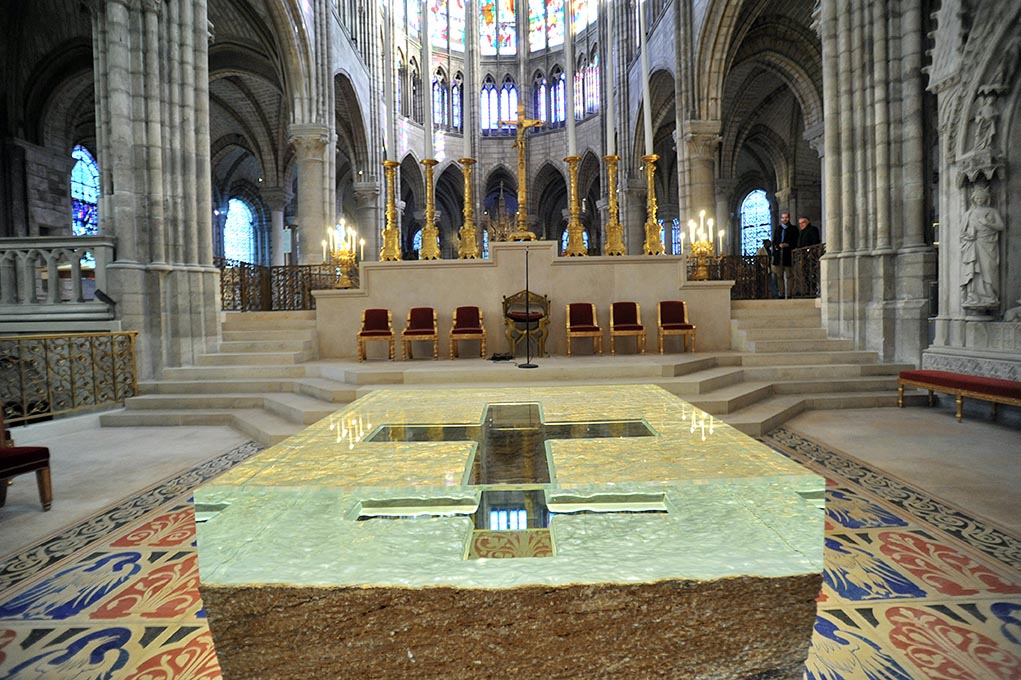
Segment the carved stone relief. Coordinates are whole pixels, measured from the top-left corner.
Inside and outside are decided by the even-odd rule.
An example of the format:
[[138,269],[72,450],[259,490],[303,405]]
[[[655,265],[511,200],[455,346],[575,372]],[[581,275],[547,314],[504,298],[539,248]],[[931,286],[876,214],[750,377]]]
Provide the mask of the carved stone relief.
[[965,213],[962,224],[961,260],[962,274],[961,284],[962,292],[962,306],[972,312],[982,313],[999,307],[1000,255],[1000,235],[1005,226],[999,211],[990,205],[990,191],[984,184],[975,184],[971,192],[971,206]]

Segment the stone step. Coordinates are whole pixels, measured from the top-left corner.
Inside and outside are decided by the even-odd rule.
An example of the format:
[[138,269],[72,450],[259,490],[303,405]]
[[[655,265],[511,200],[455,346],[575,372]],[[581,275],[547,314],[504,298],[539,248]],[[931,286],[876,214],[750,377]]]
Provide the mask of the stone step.
[[254,366],[297,364],[304,362],[311,358],[311,353],[307,352],[254,352],[201,354],[197,358],[197,366]]
[[803,397],[796,395],[775,395],[729,414],[721,419],[736,429],[750,436],[757,437],[764,435],[805,410],[805,401]]
[[819,308],[819,302],[814,298],[798,298],[796,299],[764,299],[742,300],[733,300],[731,303],[731,310],[767,309],[775,312],[790,309],[813,308]]
[[743,369],[731,367],[715,367],[675,377],[670,379],[654,381],[657,385],[670,392],[687,400],[692,396],[704,394],[740,383],[743,377]]
[[177,409],[126,409],[100,414],[100,424],[104,427],[170,426],[193,426],[224,425],[233,426],[232,417],[234,411],[227,409],[205,410]]
[[744,368],[744,379],[752,381],[775,382],[773,383],[820,379],[841,379],[854,378],[869,375],[896,375],[896,372],[881,372],[876,365],[860,364],[807,364],[801,365],[754,366]]
[[348,403],[357,399],[357,390],[355,386],[325,378],[306,378],[295,381],[296,391],[326,402],[337,404],[342,403]]
[[735,357],[731,361],[724,357],[712,357],[702,356],[692,353],[684,356],[684,358],[678,360],[674,363],[664,366],[664,376],[686,376],[703,371],[719,367],[732,366],[738,366],[740,362],[739,358]]
[[163,374],[164,380],[230,380],[251,378],[254,372],[261,378],[300,378],[306,376],[306,367],[296,363],[295,365],[269,365],[259,366],[257,371],[250,366],[196,366],[164,369]]
[[[896,407],[898,399],[896,389],[891,390],[866,391],[851,393],[825,393],[806,395],[806,407],[812,409],[848,409],[886,407]],[[908,406],[919,406],[927,404],[927,395],[920,390],[905,390],[904,403]]]
[[[821,324],[821,310],[813,306],[793,306],[780,309],[762,308],[731,309],[731,320],[745,320],[769,318],[781,319],[788,318],[817,319]],[[697,323],[697,320],[692,322]]]
[[276,330],[255,329],[251,330],[236,330],[232,331],[224,330],[222,334],[222,341],[228,342],[286,341],[315,341],[316,335],[315,330]]
[[749,351],[760,353],[797,352],[841,352],[853,350],[854,344],[852,340],[846,339],[795,339],[773,340],[757,340],[745,342]]
[[316,320],[295,320],[257,321],[249,319],[231,319],[224,321],[221,325],[221,330],[233,332],[238,331],[293,331],[300,330],[308,332],[316,330]]
[[732,315],[731,323],[733,328],[741,329],[764,328],[818,328],[822,327],[821,318],[813,316],[792,316],[774,317],[766,316],[751,318],[734,318]]
[[139,383],[139,394],[222,394],[284,392],[295,390],[296,381],[288,378],[270,379],[257,379],[209,380],[165,380]]
[[722,416],[748,407],[773,395],[772,384],[763,382],[743,382],[704,394],[697,395],[689,399],[690,403],[712,415]]
[[301,352],[310,356],[317,350],[316,341],[307,339],[291,339],[269,340],[264,339],[239,341],[224,341],[219,344],[218,352],[230,354],[231,353]]
[[125,409],[130,411],[135,410],[162,410],[199,409],[214,410],[263,408],[264,395],[256,393],[238,393],[234,394],[150,394],[142,396],[128,398],[125,402]]
[[318,421],[339,409],[341,405],[329,403],[304,394],[286,393],[266,394],[262,406],[265,410],[293,423],[304,425],[309,425]]
[[227,311],[223,312],[223,322],[233,321],[259,323],[274,322],[315,321],[317,317],[316,310],[282,310],[278,311],[249,311],[243,312]]
[[800,394],[805,395],[832,392],[847,392],[878,391],[891,390],[896,391],[897,385],[897,375],[885,376],[865,376],[849,378],[826,378],[810,380],[803,380],[781,381],[773,383],[773,394]]
[[822,340],[828,338],[826,329],[820,327],[786,328],[765,327],[763,328],[749,328],[731,329],[736,332],[744,334],[744,338],[748,341],[791,340]]
[[301,431],[305,426],[285,419],[262,409],[246,409],[232,412],[233,419],[232,426],[267,447],[278,443]]
[[769,366],[800,366],[842,364],[863,364],[874,363],[877,359],[876,353],[867,351],[841,350],[839,351],[820,351],[756,353],[747,353],[742,355],[742,366],[746,368]]

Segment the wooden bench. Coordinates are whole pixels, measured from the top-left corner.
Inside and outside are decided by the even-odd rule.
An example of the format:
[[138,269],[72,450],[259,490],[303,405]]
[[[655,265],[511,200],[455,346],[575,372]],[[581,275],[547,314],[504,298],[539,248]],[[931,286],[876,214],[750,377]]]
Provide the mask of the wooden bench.
[[935,370],[912,370],[900,372],[898,380],[898,406],[903,407],[904,386],[915,387],[928,390],[929,404],[933,404],[933,392],[940,392],[956,396],[956,417],[959,423],[962,419],[963,401],[965,397],[989,401],[993,404],[993,415],[995,419],[997,404],[1021,405],[1021,381],[1014,381]]

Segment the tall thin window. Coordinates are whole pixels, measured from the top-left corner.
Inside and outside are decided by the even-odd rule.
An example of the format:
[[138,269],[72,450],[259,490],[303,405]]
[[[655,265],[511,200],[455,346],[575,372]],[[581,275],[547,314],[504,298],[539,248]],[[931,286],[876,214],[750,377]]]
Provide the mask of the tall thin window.
[[585,111],[585,91],[584,84],[587,65],[584,56],[576,66],[574,78],[574,99],[573,103],[574,107],[574,115],[576,120],[584,119]]
[[240,199],[234,198],[228,201],[228,211],[223,231],[224,255],[225,259],[254,263],[254,216],[248,205]]
[[479,5],[480,37],[480,51],[482,55],[487,56],[499,55],[508,56],[516,54],[517,42],[515,7],[515,0],[482,0]]
[[449,38],[448,29],[448,4],[447,0],[428,0],[430,42],[434,48],[447,49]]
[[464,51],[465,24],[466,18],[465,0],[448,0],[449,22],[449,45],[451,50],[460,51]]
[[[562,233],[560,253],[561,255],[566,252],[568,246],[569,236],[566,226]],[[589,238],[588,231],[585,229],[582,233],[583,244],[586,250],[589,248]]]
[[76,145],[72,151],[72,158],[76,161],[71,172],[72,224],[72,234],[76,236],[93,236],[98,234],[98,201],[100,189],[99,172],[97,164],[91,153],[83,145]]
[[547,94],[547,80],[541,72],[536,72],[533,83],[533,106],[536,117],[545,123],[548,122]]
[[413,237],[412,245],[413,249],[416,254],[416,260],[419,253],[421,252],[423,243],[423,238],[422,229],[417,230]]
[[757,189],[750,192],[742,202],[740,210],[741,220],[741,246],[743,255],[754,255],[761,245],[763,239],[771,238],[771,226],[772,222],[770,207],[765,190]]
[[492,76],[488,76],[485,81],[481,95],[480,106],[480,112],[481,126],[483,130],[497,130],[499,126],[500,115],[499,110],[498,95],[495,82]]
[[446,77],[441,68],[433,75],[432,87],[434,127],[449,127],[448,106],[448,87]]
[[553,125],[563,124],[566,119],[566,105],[565,74],[559,67],[555,67],[551,73],[551,117]]
[[408,4],[407,14],[408,20],[408,35],[415,38],[419,38],[421,34],[421,3],[417,0],[411,0]]
[[417,63],[413,60],[411,63],[411,113],[414,121],[421,123],[423,119],[421,92],[421,78],[419,74]]
[[405,100],[405,84],[408,74],[407,66],[403,54],[399,50],[398,55],[398,66],[395,93],[395,108],[405,117],[409,116],[410,112],[410,108]]
[[600,89],[600,74],[597,48],[594,48],[591,61],[585,72],[586,86],[585,85],[586,108],[587,112],[591,113],[599,110],[601,94]]
[[462,118],[463,112],[463,100],[462,96],[463,88],[463,78],[462,74],[458,73],[455,78],[451,88],[451,101],[452,127],[456,130],[462,130],[463,122]]
[[[500,95],[500,120],[509,121],[516,118],[516,114],[518,106],[518,92],[513,78],[508,74],[504,80]],[[503,127],[506,129],[514,129],[513,125],[508,123]]]

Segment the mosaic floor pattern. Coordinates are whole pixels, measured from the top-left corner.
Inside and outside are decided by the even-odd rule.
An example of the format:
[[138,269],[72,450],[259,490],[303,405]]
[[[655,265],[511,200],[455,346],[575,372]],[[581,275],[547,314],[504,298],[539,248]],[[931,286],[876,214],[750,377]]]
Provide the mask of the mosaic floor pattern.
[[[783,428],[765,438],[766,443],[827,477],[826,563],[813,646],[805,674],[807,680],[914,680],[920,678],[964,680],[1021,679],[1021,540],[857,461]],[[159,485],[0,562],[0,678],[215,680],[221,675],[198,593],[194,519],[189,490],[255,454],[256,446],[248,444]]]

